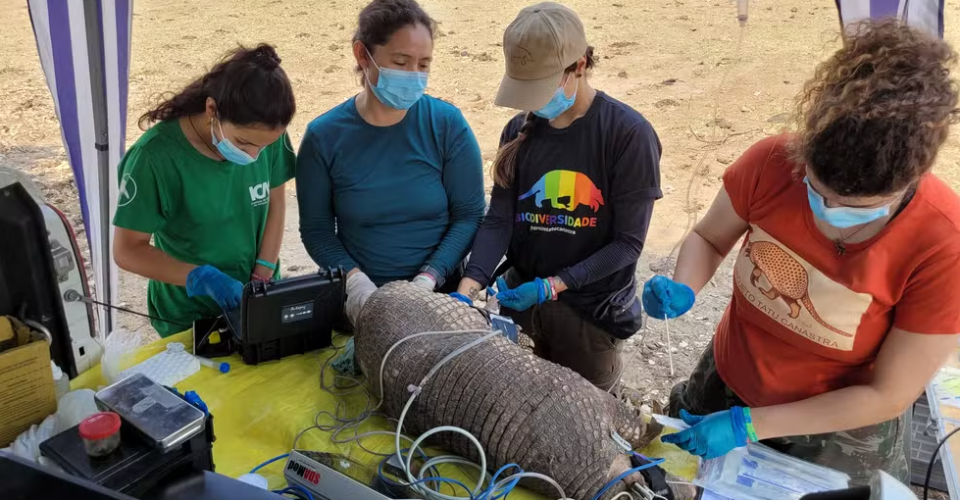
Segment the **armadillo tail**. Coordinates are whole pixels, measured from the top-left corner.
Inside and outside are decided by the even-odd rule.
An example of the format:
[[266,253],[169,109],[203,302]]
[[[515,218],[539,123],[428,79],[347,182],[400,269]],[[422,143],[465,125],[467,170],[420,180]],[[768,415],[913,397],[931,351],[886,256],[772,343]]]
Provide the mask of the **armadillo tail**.
[[537,190],[538,190],[536,186],[535,185],[532,189],[518,197],[518,200],[523,200],[528,198],[536,194]]
[[846,337],[853,337],[853,334],[838,329],[825,322],[816,311],[813,304],[808,295],[806,295],[800,300],[816,322],[833,332]]

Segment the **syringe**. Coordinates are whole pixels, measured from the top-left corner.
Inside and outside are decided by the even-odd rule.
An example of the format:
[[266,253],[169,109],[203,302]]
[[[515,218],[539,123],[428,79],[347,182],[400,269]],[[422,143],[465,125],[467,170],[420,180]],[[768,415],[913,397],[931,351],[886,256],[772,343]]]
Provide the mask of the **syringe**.
[[737,0],[738,20],[741,27],[745,26],[748,18],[748,0]]

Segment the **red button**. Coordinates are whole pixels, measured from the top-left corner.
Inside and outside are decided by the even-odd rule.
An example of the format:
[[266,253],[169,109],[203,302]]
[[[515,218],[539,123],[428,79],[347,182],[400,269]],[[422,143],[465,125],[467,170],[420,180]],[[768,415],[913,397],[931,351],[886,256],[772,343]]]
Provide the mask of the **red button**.
[[120,429],[121,423],[121,419],[116,413],[110,412],[100,412],[84,419],[79,426],[79,433],[82,438],[88,440],[99,440],[109,437],[114,434]]

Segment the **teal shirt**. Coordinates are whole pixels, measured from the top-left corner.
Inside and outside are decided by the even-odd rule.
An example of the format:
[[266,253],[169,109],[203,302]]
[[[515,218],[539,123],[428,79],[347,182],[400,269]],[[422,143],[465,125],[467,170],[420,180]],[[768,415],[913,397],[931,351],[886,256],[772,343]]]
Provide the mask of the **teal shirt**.
[[459,110],[453,104],[425,95],[409,110],[402,121],[392,126],[379,127],[368,124],[359,114],[353,97],[312,121],[308,127],[298,154],[296,179],[302,241],[313,260],[322,267],[342,266],[347,270],[357,267],[379,285],[390,281],[411,279],[425,266],[432,268],[442,281],[448,278],[467,253],[483,216],[484,202],[482,159],[476,138]]

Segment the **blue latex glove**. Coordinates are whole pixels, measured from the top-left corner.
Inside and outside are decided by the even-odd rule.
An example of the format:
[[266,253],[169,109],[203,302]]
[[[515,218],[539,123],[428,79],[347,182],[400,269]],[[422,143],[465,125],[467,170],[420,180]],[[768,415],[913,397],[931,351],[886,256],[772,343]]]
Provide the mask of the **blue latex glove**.
[[464,295],[457,292],[452,292],[454,293],[450,293],[450,296],[462,302],[472,306],[473,305],[473,301],[468,297]]
[[690,414],[685,410],[681,410],[680,414],[683,421],[692,427],[680,432],[661,436],[661,442],[673,444],[690,453],[706,459],[716,458],[724,455],[735,448],[746,446],[749,440],[747,436],[746,421],[743,408],[734,407],[729,410],[718,412],[705,416],[695,416]]
[[676,282],[663,276],[657,275],[645,283],[642,295],[642,302],[644,309],[648,315],[657,319],[672,319],[684,314],[691,309],[695,301],[695,294],[691,288],[684,284]]
[[524,283],[513,289],[508,288],[503,278],[498,278],[497,285],[499,291],[496,297],[500,305],[507,307],[516,311],[523,311],[535,305],[541,304],[551,299],[547,293],[547,286],[546,281],[540,278],[536,278],[532,281]]
[[232,310],[239,306],[241,301],[243,286],[241,282],[225,274],[211,265],[203,265],[192,270],[188,275],[186,282],[186,288],[189,298],[202,295],[212,298],[223,310]]

